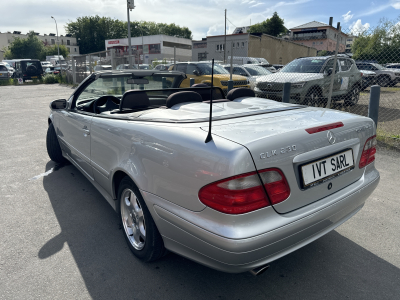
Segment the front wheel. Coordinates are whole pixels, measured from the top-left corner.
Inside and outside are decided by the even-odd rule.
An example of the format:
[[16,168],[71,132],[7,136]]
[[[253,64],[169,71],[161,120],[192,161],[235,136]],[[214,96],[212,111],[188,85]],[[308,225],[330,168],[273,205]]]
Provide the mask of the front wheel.
[[65,158],[63,157],[61,148],[58,141],[55,129],[52,123],[51,122],[48,128],[46,139],[46,145],[48,154],[51,160],[52,160],[58,163],[62,163],[65,162]]
[[162,257],[166,252],[162,238],[140,193],[138,189],[129,177],[124,177],[121,182],[118,190],[119,212],[122,223],[124,236],[130,249],[136,257],[145,262],[148,262],[156,260]]
[[353,86],[349,93],[347,94],[345,98],[344,103],[347,106],[353,106],[357,104],[359,100],[360,96],[360,88],[358,85],[354,85],[356,86]]

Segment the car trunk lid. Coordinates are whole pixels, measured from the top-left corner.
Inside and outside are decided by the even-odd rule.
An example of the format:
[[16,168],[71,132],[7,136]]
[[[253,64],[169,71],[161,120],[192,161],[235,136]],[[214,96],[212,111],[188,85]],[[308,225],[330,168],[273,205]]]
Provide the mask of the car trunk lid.
[[[371,119],[337,111],[317,108],[304,108],[296,110],[284,111],[240,119],[228,120],[213,122],[212,133],[245,146],[251,154],[257,171],[269,168],[279,168],[284,174],[289,184],[291,192],[289,198],[282,202],[274,205],[275,210],[279,213],[286,213],[319,200],[345,187],[358,180],[363,175],[363,169],[359,169],[358,164],[364,143],[373,133],[373,123]],[[341,122],[344,126],[309,134],[305,129]],[[327,167],[330,162],[339,163],[338,168],[325,174],[321,171],[322,167]],[[313,172],[317,174],[316,178],[309,177]],[[204,126],[203,130],[209,130]],[[322,172],[320,177],[318,172]]]

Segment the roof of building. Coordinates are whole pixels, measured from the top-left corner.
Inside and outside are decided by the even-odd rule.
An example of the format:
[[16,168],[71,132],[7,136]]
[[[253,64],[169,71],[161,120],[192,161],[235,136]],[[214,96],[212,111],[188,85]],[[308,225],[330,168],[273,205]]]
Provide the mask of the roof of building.
[[291,28],[290,30],[295,29],[297,29],[312,28],[319,27],[331,26],[329,25],[328,24],[316,21],[314,21],[301,25]]

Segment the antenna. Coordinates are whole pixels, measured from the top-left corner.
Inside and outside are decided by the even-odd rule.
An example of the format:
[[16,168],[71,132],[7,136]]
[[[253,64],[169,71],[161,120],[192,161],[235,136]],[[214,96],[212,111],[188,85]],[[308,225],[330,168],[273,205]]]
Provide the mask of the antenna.
[[212,59],[212,74],[211,81],[210,98],[210,106],[209,123],[209,127],[208,134],[206,138],[205,143],[207,143],[211,141],[212,139],[211,133],[212,117],[212,109],[213,91],[213,83],[214,59]]

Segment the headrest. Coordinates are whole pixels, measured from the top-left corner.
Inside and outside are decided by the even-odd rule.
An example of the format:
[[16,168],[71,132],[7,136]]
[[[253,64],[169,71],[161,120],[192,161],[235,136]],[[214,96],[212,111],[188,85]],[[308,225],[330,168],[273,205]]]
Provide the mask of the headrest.
[[235,88],[231,90],[228,93],[226,98],[232,101],[233,100],[242,97],[255,97],[255,95],[254,91],[248,88]]
[[180,103],[189,102],[201,102],[203,101],[202,97],[198,93],[191,91],[184,91],[180,92],[174,93],[167,98],[166,103],[167,108],[170,108],[175,105]]
[[119,108],[121,110],[126,109],[145,108],[149,106],[150,106],[150,102],[146,92],[142,90],[130,90],[126,92],[125,92],[121,99],[120,105]]

